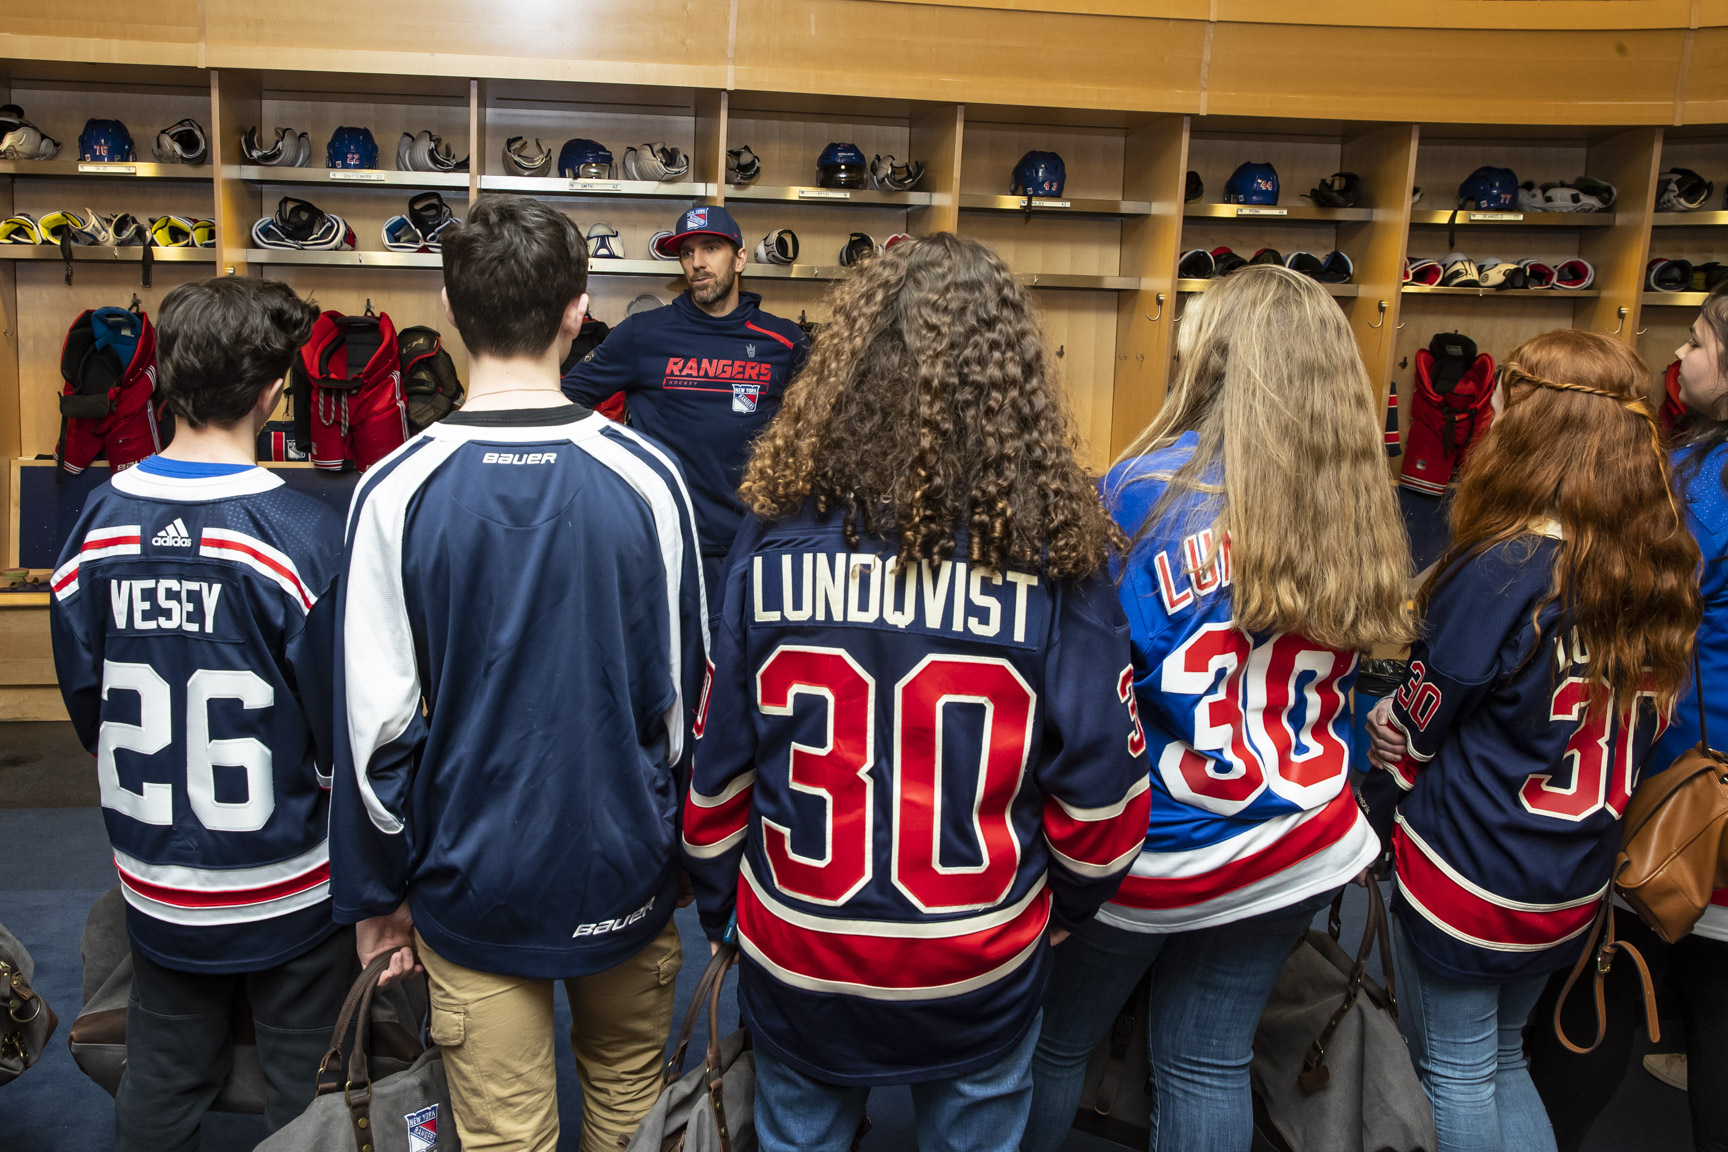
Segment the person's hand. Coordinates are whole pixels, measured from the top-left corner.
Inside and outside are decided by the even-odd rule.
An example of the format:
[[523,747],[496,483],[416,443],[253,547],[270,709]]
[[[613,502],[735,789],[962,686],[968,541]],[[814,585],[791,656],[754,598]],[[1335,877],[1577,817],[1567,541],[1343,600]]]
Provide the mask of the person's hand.
[[1403,759],[1409,748],[1404,734],[1392,721],[1392,701],[1390,697],[1380,699],[1369,713],[1365,726],[1370,743],[1369,759],[1376,767],[1389,767]]
[[1050,932],[1049,939],[1049,946],[1056,947],[1066,940],[1071,934],[1070,930],[1053,927]]
[[359,960],[363,968],[381,955],[392,953],[389,964],[380,974],[378,984],[381,988],[396,979],[419,973],[423,970],[417,962],[413,947],[413,923],[408,904],[405,900],[394,912],[364,920],[356,925],[356,945]]

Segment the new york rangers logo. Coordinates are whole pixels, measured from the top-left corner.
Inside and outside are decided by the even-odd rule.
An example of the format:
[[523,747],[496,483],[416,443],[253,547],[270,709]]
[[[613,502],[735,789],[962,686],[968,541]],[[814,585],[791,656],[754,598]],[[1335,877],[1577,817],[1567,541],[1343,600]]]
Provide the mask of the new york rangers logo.
[[683,231],[705,228],[708,224],[708,211],[706,207],[691,208],[686,214]]
[[437,1119],[438,1105],[435,1103],[423,1109],[404,1116],[407,1131],[409,1152],[435,1152],[438,1146],[437,1133]]
[[759,385],[751,383],[733,382],[733,388],[732,409],[735,413],[750,414],[757,410],[758,398],[761,390]]

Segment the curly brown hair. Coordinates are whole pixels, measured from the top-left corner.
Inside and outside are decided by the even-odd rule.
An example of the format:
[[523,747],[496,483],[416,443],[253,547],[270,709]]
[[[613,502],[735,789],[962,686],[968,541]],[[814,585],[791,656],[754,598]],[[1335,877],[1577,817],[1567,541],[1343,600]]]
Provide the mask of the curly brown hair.
[[1693,645],[1702,611],[1698,582],[1700,553],[1674,498],[1669,457],[1643,394],[1648,373],[1637,353],[1621,341],[1582,330],[1557,330],[1534,337],[1514,349],[1503,370],[1505,409],[1466,460],[1451,507],[1452,542],[1421,593],[1422,605],[1470,559],[1505,541],[1529,535],[1544,520],[1558,521],[1562,536],[1550,592],[1535,612],[1556,601],[1588,654],[1591,674],[1622,715],[1648,690],[1665,709],[1688,680]]
[[1083,578],[1100,570],[1125,540],[1103,508],[1093,480],[1077,461],[1075,435],[1065,402],[1046,368],[1045,350],[1032,300],[1003,261],[982,244],[946,232],[896,245],[863,264],[854,278],[834,288],[831,315],[802,373],[789,388],[780,413],[758,442],[739,494],[763,520],[779,520],[813,500],[820,511],[841,510],[847,543],[855,548],[862,533],[897,544],[901,565],[950,558],[964,527],[969,563],[991,569],[1043,570],[1056,579]]

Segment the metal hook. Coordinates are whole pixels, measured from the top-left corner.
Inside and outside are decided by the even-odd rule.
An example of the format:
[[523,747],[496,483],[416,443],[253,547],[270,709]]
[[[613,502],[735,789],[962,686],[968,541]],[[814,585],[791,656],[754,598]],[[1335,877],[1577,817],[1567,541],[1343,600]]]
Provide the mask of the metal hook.
[[364,315],[368,317],[374,317],[376,314],[373,308],[371,299],[368,297],[365,302]]
[[1055,353],[1055,356],[1060,359],[1065,357],[1065,345],[1059,345],[1059,346]]
[[1648,333],[1649,329],[1647,328],[1642,328],[1637,330],[1635,334],[1637,336],[1642,336]]
[[1617,308],[1617,313],[1619,322],[1615,330],[1609,333],[1611,335],[1618,335],[1623,331],[1625,322],[1628,314],[1628,309],[1624,306]]
[[1157,323],[1161,316],[1166,297],[1164,293],[1161,292],[1156,294],[1157,313],[1153,315],[1147,315],[1146,318],[1149,322]]
[[1379,322],[1369,324],[1368,327],[1372,329],[1378,329],[1383,327],[1388,305],[1386,300],[1382,299],[1378,301],[1378,310]]

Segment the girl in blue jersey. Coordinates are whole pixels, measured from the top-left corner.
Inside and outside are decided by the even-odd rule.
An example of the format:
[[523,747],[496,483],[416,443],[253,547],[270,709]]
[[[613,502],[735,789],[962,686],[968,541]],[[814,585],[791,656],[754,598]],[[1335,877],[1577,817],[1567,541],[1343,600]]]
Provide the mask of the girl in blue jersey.
[[1453,540],[1419,598],[1425,618],[1405,686],[1375,708],[1369,726],[1378,759],[1404,789],[1392,838],[1398,888],[1393,904],[1403,1026],[1434,1111],[1441,1152],[1537,1152],[1556,1143],[1526,1066],[1521,1033],[1551,972],[1570,966],[1585,946],[1608,888],[1622,813],[1687,676],[1700,610],[1696,576],[1699,554],[1670,490],[1669,461],[1645,395],[1647,371],[1631,347],[1596,333],[1565,329],[1540,335],[1514,350],[1502,371],[1504,410],[1465,464],[1450,514]]
[[1254,1030],[1278,973],[1316,911],[1378,855],[1378,844],[1349,789],[1349,695],[1359,652],[1411,636],[1405,603],[1410,557],[1383,461],[1381,413],[1344,315],[1319,285],[1281,267],[1256,266],[1231,274],[1190,307],[1179,332],[1180,375],[1161,414],[1102,484],[1107,505],[1135,543],[1116,571],[1134,646],[1134,689],[1146,729],[1152,806],[1141,850],[1115,897],[1058,950],[1034,1071],[1037,1091],[1023,1149],[1050,1152],[1061,1144],[1075,1113],[1087,1061],[1137,982],[1151,968],[1149,1043],[1156,1091],[1151,1148],[1168,1152],[1246,1152],[1252,1139],[1249,1067]]
[[[1673,463],[1689,526],[1702,551],[1701,586],[1704,619],[1696,637],[1709,737],[1718,749],[1728,742],[1728,284],[1715,289],[1706,299],[1677,353],[1680,400],[1689,412],[1679,425]],[[1720,890],[1691,933],[1670,947],[1628,914],[1617,918],[1618,934],[1634,941],[1675,996],[1684,1031],[1683,1071],[1695,1147],[1701,1152],[1728,1152],[1728,889]],[[1565,1052],[1546,1030],[1533,1036],[1529,1048],[1532,1073],[1554,1124],[1560,1152],[1576,1152],[1621,1081],[1633,1053],[1636,1023],[1640,1017],[1641,985],[1627,965],[1618,965],[1608,980],[1607,1032],[1602,1046],[1584,1058]],[[1655,746],[1644,774],[1647,779],[1700,741],[1698,699],[1690,686],[1675,699],[1672,721]],[[1573,995],[1565,1014],[1574,1036],[1595,1023],[1589,997]],[[1572,1027],[1575,1006],[1581,1023]]]

